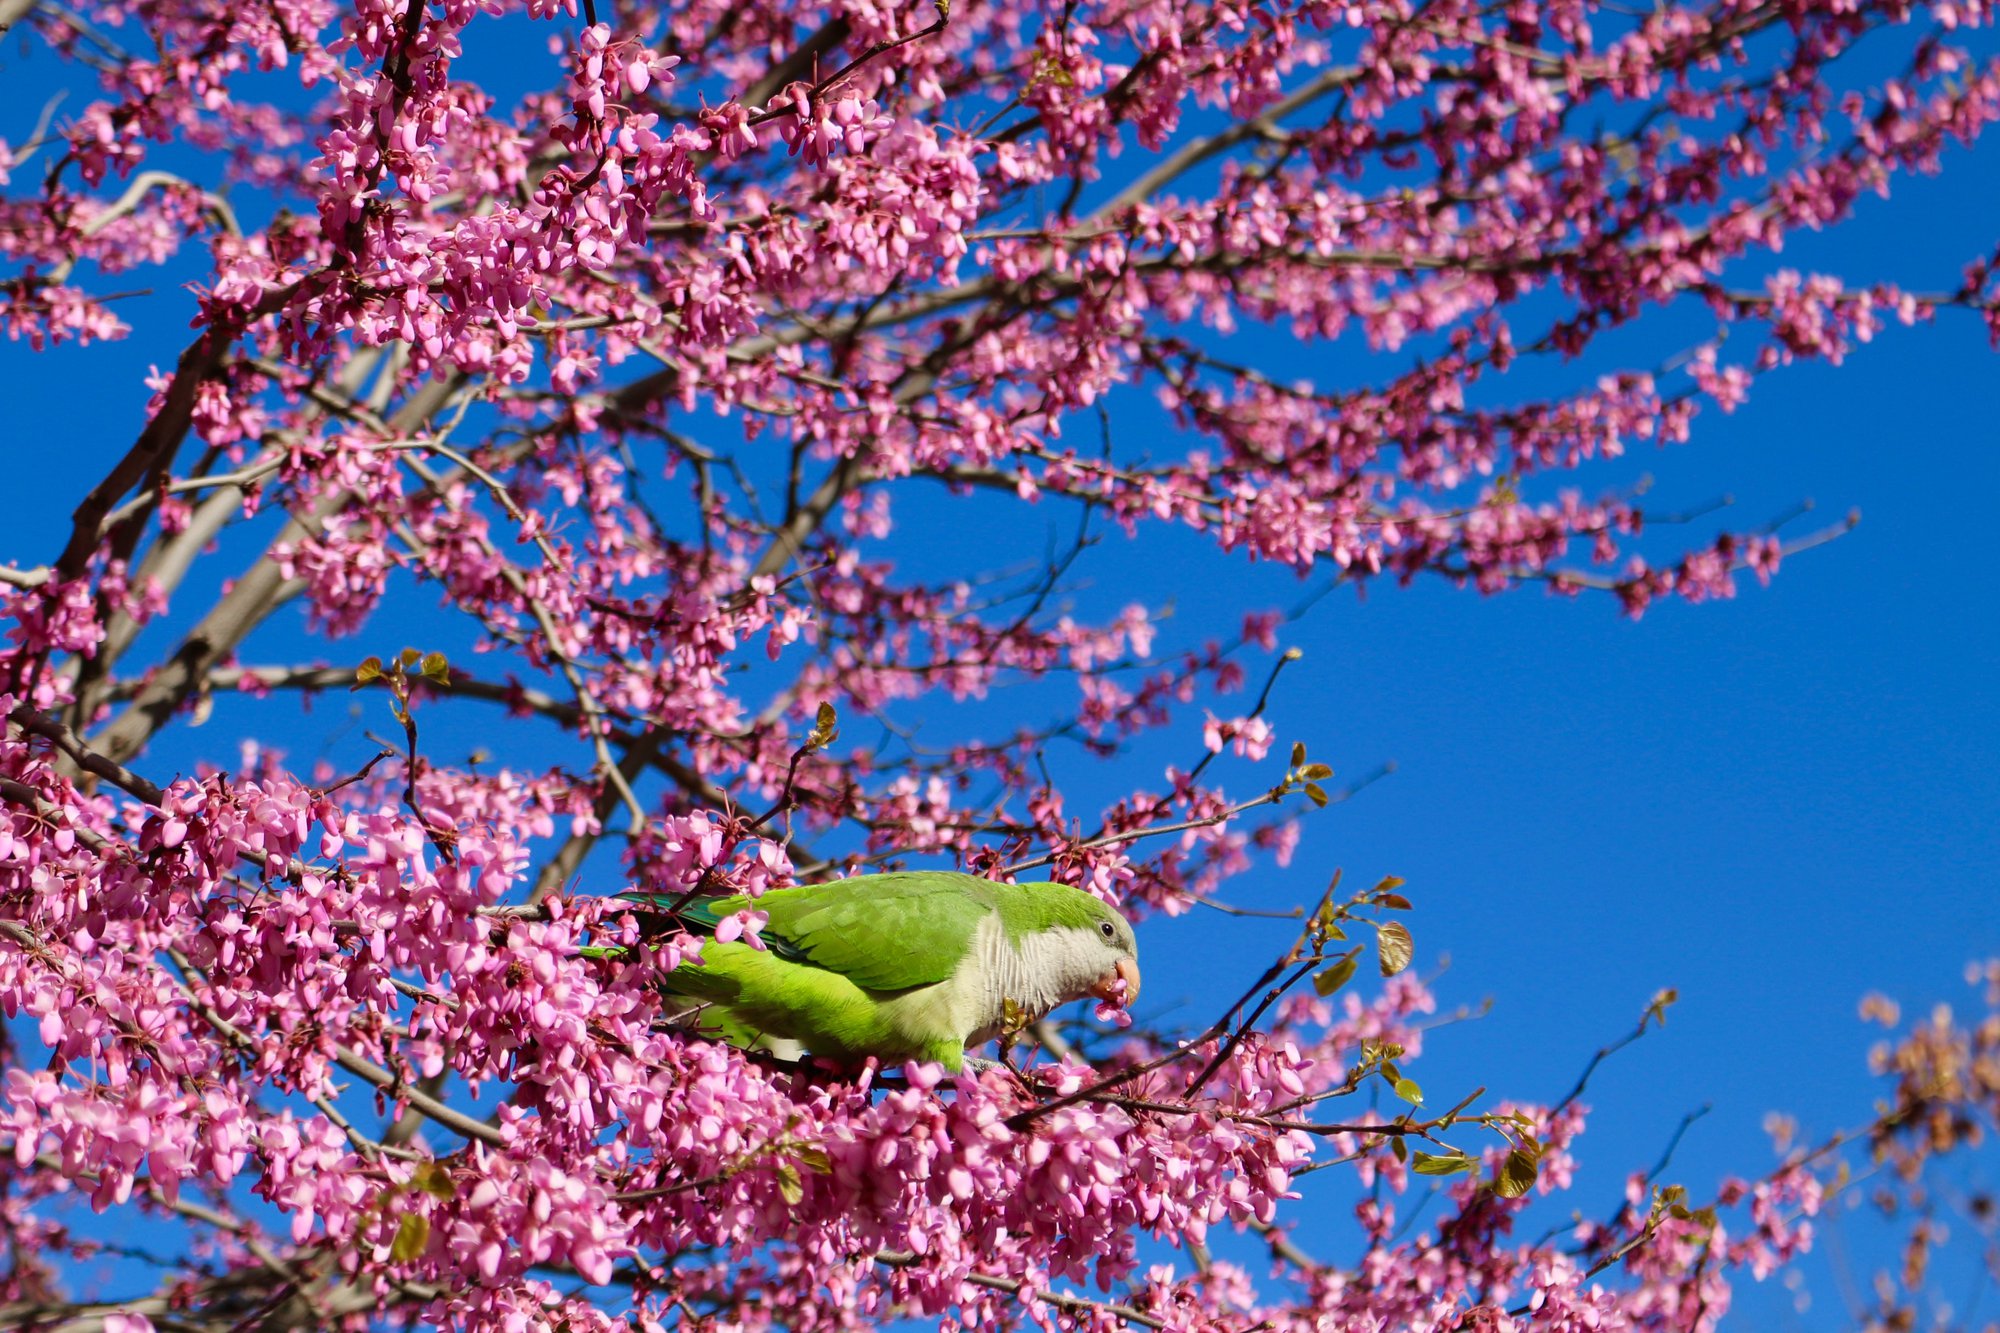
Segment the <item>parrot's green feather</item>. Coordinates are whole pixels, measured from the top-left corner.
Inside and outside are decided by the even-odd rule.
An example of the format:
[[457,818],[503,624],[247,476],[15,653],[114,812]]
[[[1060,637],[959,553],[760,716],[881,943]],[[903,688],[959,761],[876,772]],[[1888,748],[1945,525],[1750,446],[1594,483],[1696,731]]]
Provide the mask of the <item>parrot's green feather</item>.
[[[946,980],[965,953],[980,921],[1000,905],[990,882],[947,872],[908,872],[866,877],[866,894],[851,891],[857,880],[773,890],[752,901],[742,896],[694,899],[676,911],[688,927],[708,934],[723,919],[749,906],[767,913],[769,919],[760,937],[778,956],[839,973],[861,987],[881,991],[901,991]],[[678,899],[656,894],[634,893],[624,896],[664,909]],[[884,939],[895,941],[892,949],[883,948]],[[1009,935],[1020,933],[1009,923]]]
[[[758,897],[681,898],[637,891],[623,896],[674,919],[679,928],[710,935],[727,918],[748,907],[768,914],[759,948],[739,941],[704,940],[701,964],[684,964],[660,979],[663,990],[700,1002],[697,1030],[742,1046],[783,1038],[830,1055],[933,1059],[959,1069],[968,1036],[992,1032],[1007,1001],[1067,998],[1135,952],[1129,926],[1114,910],[1081,891],[1054,884],[1003,885],[956,872],[930,871],[885,874],[770,891]],[[1032,947],[1044,958],[1056,935],[1071,937],[1062,978],[1037,973],[1022,950]]]
[[[839,973],[857,985],[877,991],[902,991],[943,981],[950,976],[971,945],[975,929],[997,907],[997,896],[988,881],[933,873],[888,874],[871,877],[866,894],[826,894],[824,885],[778,890],[763,895],[755,905],[770,914],[766,931],[796,945],[815,966]],[[895,948],[883,948],[884,940],[894,941]]]
[[836,972],[813,966],[802,966],[741,943],[710,941],[703,946],[704,964],[678,968],[664,983],[674,992],[707,1002],[696,1021],[697,1030],[741,1046],[756,1046],[770,1039],[794,1040],[813,1050],[838,1055],[885,1054],[895,1058],[937,1059],[956,1070],[963,1056],[964,1034],[954,1030],[948,1009],[926,988],[896,993],[871,992]]

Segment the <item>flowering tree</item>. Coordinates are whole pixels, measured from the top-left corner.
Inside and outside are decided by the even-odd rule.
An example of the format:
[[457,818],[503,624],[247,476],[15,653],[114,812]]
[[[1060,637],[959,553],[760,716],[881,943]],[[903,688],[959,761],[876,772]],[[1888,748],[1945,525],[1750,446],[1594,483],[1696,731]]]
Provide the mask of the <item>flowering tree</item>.
[[[1002,1068],[942,1083],[936,1068],[838,1070],[710,1046],[665,1022],[654,981],[692,942],[612,962],[579,946],[630,936],[619,889],[746,891],[902,862],[1061,878],[1146,913],[1183,911],[1262,858],[1285,862],[1330,776],[1267,717],[1283,617],[1260,610],[1170,653],[1144,605],[1071,616],[1055,597],[1103,527],[1179,530],[1313,578],[1607,592],[1635,616],[1660,597],[1713,598],[1825,535],[1760,528],[1658,548],[1638,496],[1554,490],[1563,472],[1639,441],[1681,441],[1705,402],[1729,410],[1763,372],[1959,306],[2000,330],[1993,256],[1971,256],[1956,290],[1859,289],[1763,264],[1798,227],[1825,228],[2000,115],[2000,70],[1972,52],[1992,16],[1984,0],[1716,0],[1682,3],[1240,0],[632,5],[0,0],[0,24],[49,87],[93,85],[63,118],[10,96],[0,153],[0,320],[35,349],[123,337],[115,290],[136,266],[196,274],[192,336],[163,357],[133,442],[79,502],[66,543],[0,570],[0,998],[9,1017],[0,1103],[0,1321],[72,1329],[266,1329],[429,1321],[504,1328],[863,1328],[914,1314],[955,1326],[1300,1329],[1713,1326],[1737,1277],[1788,1261],[1852,1143],[1914,1185],[1928,1156],[1977,1140],[2000,1100],[2000,1024],[1934,1020],[1882,1048],[1893,1093],[1855,1136],[1791,1150],[1772,1174],[1690,1192],[1636,1173],[1619,1214],[1537,1239],[1520,1212],[1566,1186],[1583,1103],[1431,1102],[1410,1074],[1433,999],[1413,975],[1402,885],[1336,886],[1300,917],[1299,940],[1205,1031],[1036,1024]],[[920,559],[896,545],[897,506],[952,504],[995,533],[1036,505],[1080,533],[1023,575],[984,539]],[[1056,737],[1113,758],[1149,734],[1182,740],[1188,756],[1102,811],[1074,809],[1040,757]],[[1599,356],[1601,336],[1671,307],[1707,332],[1552,394],[1510,394],[1510,368]],[[100,1302],[69,1285],[73,1259],[120,1250],[108,1231],[68,1223],[76,1197],[164,1239],[165,1276]],[[310,693],[357,689],[388,737],[298,773],[275,747]],[[275,743],[169,782],[159,743],[241,694]],[[1294,1233],[1299,1176],[1350,1189],[1365,1259],[1340,1263]],[[1238,351],[1244,323],[1349,354],[1298,380]],[[421,651],[367,641],[383,598],[417,595],[447,612]],[[424,744],[444,709],[505,716],[482,755],[458,763]],[[296,605],[326,643],[299,661],[269,657]],[[993,690],[1025,681],[1051,710],[994,723]],[[1428,1175],[1447,1200],[1434,1225],[1400,1226]],[[1902,68],[1866,86],[1841,63],[1864,45]],[[1262,774],[1247,794],[1221,785],[1226,753]],[[1933,1236],[1917,1218],[1909,1286]],[[901,725],[915,699],[943,732]]]

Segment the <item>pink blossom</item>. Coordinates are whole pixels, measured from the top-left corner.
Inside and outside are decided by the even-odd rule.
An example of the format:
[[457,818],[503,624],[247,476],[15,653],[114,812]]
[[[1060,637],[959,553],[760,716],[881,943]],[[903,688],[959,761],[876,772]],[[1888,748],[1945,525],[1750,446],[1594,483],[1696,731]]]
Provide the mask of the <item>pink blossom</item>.
[[[1289,610],[1232,601],[1236,560],[1374,591],[1422,580],[1492,595],[1532,586],[1629,614],[1750,594],[1831,529],[1660,522],[1685,507],[1670,453],[1780,370],[1961,313],[2000,338],[2000,250],[1956,257],[1942,288],[1775,267],[1789,245],[1945,166],[2000,115],[1988,2],[1473,6],[1385,0],[803,8],[761,1],[640,6],[94,0],[22,13],[21,124],[0,147],[0,326],[16,356],[151,337],[116,472],[50,500],[75,535],[50,552],[0,551],[0,1212],[0,1306],[127,1332],[336,1303],[310,1318],[489,1329],[985,1327],[1354,1330],[1713,1328],[1741,1283],[1806,1255],[1840,1168],[1836,1151],[1680,1193],[1637,1173],[1610,1211],[1571,1217],[1586,1109],[1479,1097],[1449,1124],[1423,1062],[1439,1001],[1415,968],[1386,977],[1321,918],[1277,972],[1292,984],[1229,1015],[1129,1012],[1119,997],[1028,1030],[997,1069],[834,1067],[711,1041],[672,979],[713,939],[783,952],[754,902],[699,935],[622,895],[734,897],[906,864],[1074,884],[1140,921],[1195,912],[1316,851],[1279,669]],[[1937,1016],[1887,1037],[1876,1060],[1895,1107],[1861,1138],[1890,1193],[1991,1124],[1994,1023]],[[138,1224],[172,1234],[160,1289],[98,1291],[103,1244]],[[1217,581],[1198,598],[1136,603],[1097,562],[1123,543],[1165,579]],[[1664,451],[1653,492],[1586,492],[1592,463]],[[1300,1222],[1309,1187],[1371,1243],[1336,1255]],[[1310,372],[1253,363],[1251,327],[1294,339]],[[1086,804],[1072,775],[1096,761],[1120,776],[1111,800]],[[1398,905],[1334,900],[1357,941]],[[1889,28],[1888,66],[1844,58]],[[1247,939],[1204,910],[1219,958]],[[1221,1230],[1273,1262],[1231,1263]]]

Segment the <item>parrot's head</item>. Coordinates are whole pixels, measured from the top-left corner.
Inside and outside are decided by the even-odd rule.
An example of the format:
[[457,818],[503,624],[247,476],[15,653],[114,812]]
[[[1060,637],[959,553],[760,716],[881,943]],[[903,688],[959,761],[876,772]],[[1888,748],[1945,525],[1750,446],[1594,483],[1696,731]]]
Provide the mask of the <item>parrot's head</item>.
[[1129,1006],[1140,992],[1140,973],[1136,957],[1136,940],[1130,923],[1115,908],[1091,897],[1092,915],[1091,928],[1102,945],[1103,972],[1086,993],[1100,1000]]
[[1014,941],[1018,961],[1000,983],[1002,992],[1040,1016],[1059,1004],[1087,997],[1127,1007],[1140,990],[1136,940],[1130,923],[1117,909],[1084,890],[1053,883],[1012,885],[1006,890],[1023,932]]

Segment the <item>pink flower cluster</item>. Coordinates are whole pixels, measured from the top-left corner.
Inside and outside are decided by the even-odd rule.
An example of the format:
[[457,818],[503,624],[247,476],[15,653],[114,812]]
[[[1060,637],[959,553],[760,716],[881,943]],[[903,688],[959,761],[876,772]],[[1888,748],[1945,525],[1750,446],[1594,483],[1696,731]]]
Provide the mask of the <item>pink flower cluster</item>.
[[[1774,268],[1787,241],[1945,164],[2000,116],[1990,5],[1879,0],[1524,0],[1499,8],[1457,0],[1084,0],[1068,5],[689,0],[685,3],[85,0],[8,8],[49,87],[11,99],[0,143],[0,321],[19,354],[134,335],[133,287],[188,294],[143,385],[152,395],[48,553],[0,551],[0,1238],[0,1323],[93,1318],[110,1330],[443,1323],[477,1329],[842,1329],[923,1316],[950,1328],[1310,1330],[1714,1327],[1740,1278],[1771,1275],[1810,1246],[1834,1150],[1702,1194],[1638,1178],[1618,1212],[1536,1238],[1573,1179],[1584,1105],[1450,1100],[1416,1082],[1433,997],[1397,957],[1398,892],[1331,901],[1282,966],[1218,1024],[1167,1030],[1118,1009],[1031,1030],[1025,1068],[825,1070],[696,1041],[653,983],[700,954],[693,935],[642,939],[619,891],[745,893],[911,861],[1077,884],[1141,918],[1213,905],[1232,879],[1300,856],[1300,820],[1343,789],[1282,727],[1283,614],[1254,606],[1193,628],[1090,579],[1100,544],[1277,564],[1328,587],[1436,579],[1490,594],[1531,585],[1625,609],[1728,597],[1828,536],[1756,524],[1677,528],[1655,496],[1590,489],[1600,461],[1685,441],[1789,363],[1842,360],[1894,326],[1970,312],[2000,337],[1999,249],[1936,289]],[[1883,1049],[1894,1105],[1864,1136],[1903,1181],[1993,1121],[1996,1027],[1936,1020]],[[88,1209],[185,1235],[160,1289],[87,1302],[79,1266],[120,1243]],[[169,783],[161,736],[205,754],[219,717],[253,717],[260,743]],[[1070,761],[1119,760],[1121,799],[1086,809],[1064,785]],[[1323,1247],[1299,1222],[1306,1193],[1352,1218],[1363,1257]],[[307,706],[331,692],[367,719],[331,739]],[[438,644],[376,643],[415,604]],[[761,944],[754,902],[716,933]],[[290,618],[333,646],[298,654]],[[276,747],[328,755],[305,776]]]

